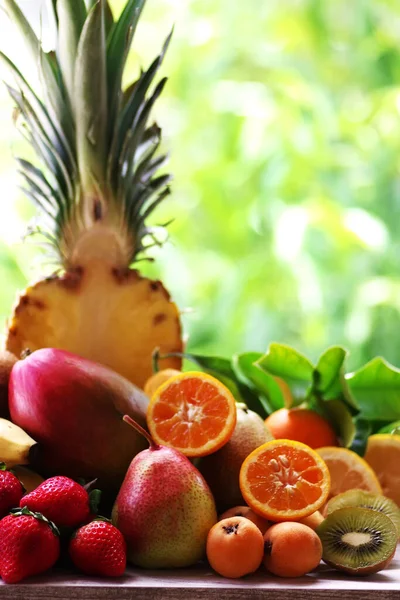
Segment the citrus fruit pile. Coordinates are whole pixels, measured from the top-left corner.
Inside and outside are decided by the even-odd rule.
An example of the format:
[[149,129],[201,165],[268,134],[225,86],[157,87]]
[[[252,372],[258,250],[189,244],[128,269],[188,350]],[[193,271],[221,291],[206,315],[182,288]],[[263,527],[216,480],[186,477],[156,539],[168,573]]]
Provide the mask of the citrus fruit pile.
[[[242,459],[237,475],[242,501],[222,512],[217,523],[209,531],[206,548],[208,562],[215,571],[225,577],[234,578],[241,577],[262,568],[275,576],[292,577],[303,576],[317,567],[321,560],[338,569],[354,575],[369,574],[386,568],[394,556],[400,529],[400,436],[384,434],[370,436],[365,458],[348,449],[340,446],[331,424],[312,410],[299,408],[289,409],[276,410],[264,421],[269,433],[264,443],[259,443]],[[195,371],[187,373],[158,373],[147,413],[148,428],[155,442],[176,448],[189,457],[200,459],[206,455],[208,468],[233,436],[239,406],[229,391],[218,379]]]

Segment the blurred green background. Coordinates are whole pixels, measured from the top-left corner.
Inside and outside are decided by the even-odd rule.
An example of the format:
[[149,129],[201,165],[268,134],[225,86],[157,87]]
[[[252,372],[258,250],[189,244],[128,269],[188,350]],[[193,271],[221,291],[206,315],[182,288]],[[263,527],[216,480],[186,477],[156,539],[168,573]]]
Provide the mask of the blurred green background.
[[[148,0],[137,35],[126,81],[133,79],[140,64],[146,67],[159,50],[173,23],[175,33],[162,72],[170,78],[155,115],[163,129],[165,145],[171,152],[170,168],[175,176],[172,196],[154,216],[154,223],[175,219],[169,228],[170,240],[161,251],[154,252],[155,264],[142,264],[143,271],[162,278],[184,313],[182,318],[190,350],[226,355],[243,350],[265,350],[271,340],[291,344],[313,359],[330,344],[343,344],[350,352],[348,368],[356,368],[377,354],[400,366],[400,5],[397,0],[337,0],[328,3],[317,0],[251,0],[236,3],[226,0]],[[21,236],[35,213],[19,191],[13,155],[27,151],[12,123],[12,105],[2,85],[0,95],[0,320],[4,324],[18,290],[51,268],[33,241],[21,244]],[[3,14],[0,19],[1,48],[14,43]],[[33,18],[39,21],[38,0],[21,0],[19,5],[31,8]],[[123,2],[115,0],[113,6],[117,13]]]

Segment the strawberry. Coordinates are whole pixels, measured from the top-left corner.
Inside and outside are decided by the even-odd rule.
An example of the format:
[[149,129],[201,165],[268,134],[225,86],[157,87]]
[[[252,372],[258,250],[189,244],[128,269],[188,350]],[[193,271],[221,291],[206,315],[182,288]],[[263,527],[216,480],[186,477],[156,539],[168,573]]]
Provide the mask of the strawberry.
[[14,474],[6,469],[6,465],[4,463],[0,463],[0,518],[8,514],[11,509],[19,506],[19,503],[24,491],[22,484]]
[[86,489],[82,486],[68,477],[62,476],[56,476],[46,480],[31,492],[23,497],[20,502],[21,507],[26,506],[28,509],[42,513],[45,517],[53,522],[59,527],[66,527],[75,528],[88,519],[90,512],[89,495]]
[[126,553],[126,543],[122,534],[110,521],[101,518],[93,521],[77,530],[72,537],[69,546],[69,554],[75,566],[85,574],[92,575],[114,577],[120,576],[125,572],[127,558]]
[[34,513],[25,508],[14,510],[12,514],[5,517],[0,521],[0,576],[7,583],[16,583],[30,576],[45,572],[55,564],[60,554],[60,543],[57,528],[40,513]]

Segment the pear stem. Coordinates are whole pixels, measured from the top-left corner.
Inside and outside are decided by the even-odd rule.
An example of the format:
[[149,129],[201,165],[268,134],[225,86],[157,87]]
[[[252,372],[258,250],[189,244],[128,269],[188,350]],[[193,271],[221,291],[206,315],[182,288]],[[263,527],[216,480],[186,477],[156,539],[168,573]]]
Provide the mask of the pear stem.
[[159,447],[154,441],[151,436],[147,431],[128,415],[124,415],[123,417],[123,421],[130,425],[132,427],[139,433],[144,437],[145,437],[149,444],[151,449],[155,449]]

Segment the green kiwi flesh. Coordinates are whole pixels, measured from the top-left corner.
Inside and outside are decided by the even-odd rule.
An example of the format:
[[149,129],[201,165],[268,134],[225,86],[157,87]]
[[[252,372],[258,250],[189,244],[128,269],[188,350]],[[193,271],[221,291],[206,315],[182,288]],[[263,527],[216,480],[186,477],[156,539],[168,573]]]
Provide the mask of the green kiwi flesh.
[[377,572],[385,568],[390,562],[395,554],[397,543],[397,528],[391,519],[383,513],[369,509],[354,507],[345,507],[337,510],[328,515],[322,523],[317,527],[316,531],[322,541],[323,553],[322,557],[325,563],[338,569],[356,575],[366,575]]
[[337,495],[330,499],[326,506],[326,515],[330,514],[336,510],[347,507],[355,507],[372,509],[386,514],[394,523],[397,529],[398,537],[400,539],[400,509],[394,501],[388,498],[383,495],[375,494],[359,489],[352,489]]

